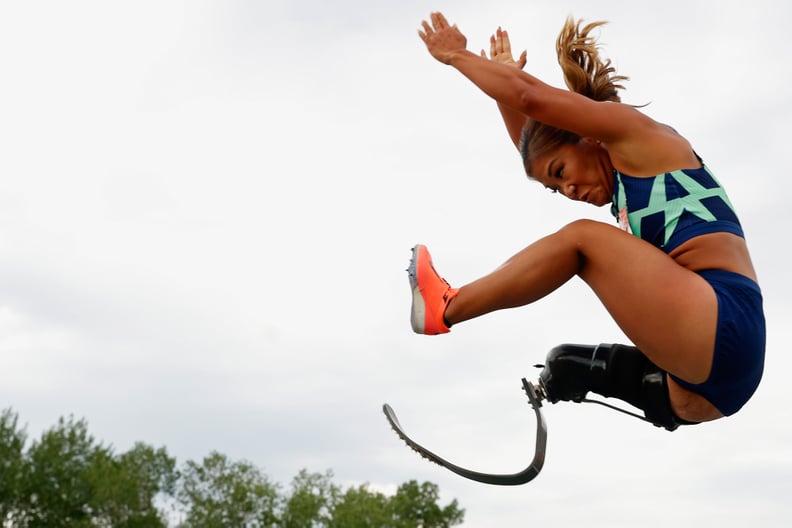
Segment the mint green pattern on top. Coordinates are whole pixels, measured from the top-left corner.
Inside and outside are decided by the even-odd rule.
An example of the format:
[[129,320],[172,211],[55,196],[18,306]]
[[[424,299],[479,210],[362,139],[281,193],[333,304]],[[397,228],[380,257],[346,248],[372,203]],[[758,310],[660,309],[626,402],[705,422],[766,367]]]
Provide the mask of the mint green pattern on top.
[[[737,226],[737,230],[742,234],[734,209],[722,186],[703,163],[700,169],[682,169],[660,174],[652,178],[637,178],[615,172],[618,188],[616,195],[614,215],[625,209],[630,228],[633,234],[663,247],[667,245],[679,227],[687,228],[689,224],[708,223],[723,221],[729,221]],[[655,233],[644,233],[645,218]],[[658,240],[659,229],[664,229],[662,241]],[[638,209],[629,209],[628,204],[628,194],[631,207],[640,204]],[[680,220],[686,217],[686,226],[679,226]],[[629,181],[626,190],[624,180]],[[725,230],[735,232],[733,227]]]

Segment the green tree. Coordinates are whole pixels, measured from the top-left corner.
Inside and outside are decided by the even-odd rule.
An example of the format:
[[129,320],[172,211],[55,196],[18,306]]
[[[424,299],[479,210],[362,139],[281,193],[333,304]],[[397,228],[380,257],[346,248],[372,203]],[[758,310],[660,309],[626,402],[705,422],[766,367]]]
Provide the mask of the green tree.
[[307,528],[315,526],[327,526],[332,516],[332,512],[339,494],[339,488],[331,482],[333,473],[328,470],[325,474],[315,473],[309,473],[306,469],[302,469],[292,481],[291,492],[286,501],[282,517],[282,527],[287,528]]
[[175,467],[175,459],[169,457],[164,448],[156,449],[142,443],[136,443],[134,447],[120,456],[109,456],[109,453],[101,453],[95,456],[88,478],[93,488],[93,494],[90,501],[90,508],[96,525],[117,528],[135,528],[139,527],[164,528],[167,524],[164,513],[157,510],[154,503],[158,496],[169,496],[174,493],[177,474]]
[[446,528],[463,523],[464,518],[464,510],[459,508],[456,499],[444,507],[439,507],[439,489],[437,485],[429,482],[419,484],[414,479],[399,486],[396,493],[390,500],[393,517],[395,522],[393,526],[401,528],[416,527],[419,522],[426,528]]
[[332,512],[332,517],[327,528],[384,528],[393,526],[393,522],[389,498],[382,493],[370,491],[367,485],[363,485],[356,487],[350,487],[341,495]]
[[292,480],[288,493],[281,494],[279,486],[270,482],[263,472],[248,462],[234,462],[214,451],[199,463],[188,461],[178,473],[175,460],[165,450],[138,443],[127,452],[116,456],[110,447],[97,443],[89,433],[84,419],[60,418],[56,426],[46,431],[26,449],[27,433],[18,427],[18,416],[9,409],[0,412],[0,525],[4,528],[164,528],[168,525],[166,515],[154,506],[158,499],[181,505],[183,518],[182,528],[413,528],[420,525],[429,528],[445,528],[462,523],[464,513],[455,500],[445,506],[440,506],[438,485],[413,481],[402,484],[390,498],[363,485],[344,490],[332,481],[333,472],[313,473],[303,468]]
[[141,513],[147,513],[154,509],[154,501],[159,496],[174,496],[179,473],[176,469],[176,459],[169,456],[164,447],[156,449],[143,443],[139,442],[127,452],[120,456],[119,460],[128,478],[134,482],[133,488],[135,492],[136,510]]
[[267,478],[259,469],[247,462],[232,462],[223,454],[212,452],[200,465],[192,461],[187,462],[182,473],[179,499],[186,509],[186,516],[182,527],[219,528],[231,527],[254,528],[276,526],[279,497],[277,486],[269,482]]
[[97,443],[89,433],[85,420],[61,418],[56,426],[48,430],[24,452],[25,432],[17,429],[17,416],[6,410],[0,416],[0,521],[15,528],[70,527],[157,528],[166,526],[164,515],[154,507],[154,498],[160,494],[173,494],[175,479],[175,460],[167,456],[164,449],[156,450],[143,444],[137,444],[128,452],[116,457],[110,448]]
[[12,522],[18,514],[23,467],[23,451],[26,441],[26,434],[24,430],[18,428],[18,416],[9,409],[4,409],[0,415],[0,526]]
[[109,457],[109,449],[94,443],[93,437],[88,434],[86,421],[61,418],[56,426],[43,433],[40,440],[33,442],[26,455],[22,475],[20,505],[23,513],[18,525],[30,528],[53,528],[90,526],[92,517],[91,504],[94,489],[90,477],[92,466],[98,458]]

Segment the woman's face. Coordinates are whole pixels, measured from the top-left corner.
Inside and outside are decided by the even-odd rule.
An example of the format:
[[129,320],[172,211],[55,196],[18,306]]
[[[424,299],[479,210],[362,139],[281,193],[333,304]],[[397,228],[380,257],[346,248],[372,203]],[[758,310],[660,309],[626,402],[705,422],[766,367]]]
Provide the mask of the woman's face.
[[565,144],[554,150],[538,156],[531,165],[531,176],[552,191],[561,193],[569,199],[586,202],[598,206],[609,204],[612,200],[614,178],[612,165],[606,149],[599,142],[584,137],[576,144]]

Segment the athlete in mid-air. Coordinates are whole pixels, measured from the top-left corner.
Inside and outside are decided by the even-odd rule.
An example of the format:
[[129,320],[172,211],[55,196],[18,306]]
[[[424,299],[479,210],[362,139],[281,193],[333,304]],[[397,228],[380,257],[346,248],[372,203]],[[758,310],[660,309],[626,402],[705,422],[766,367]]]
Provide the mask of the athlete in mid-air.
[[507,32],[499,30],[492,38],[489,57],[466,50],[466,37],[440,13],[433,13],[418,32],[432,57],[453,67],[496,101],[510,137],[522,156],[529,178],[570,199],[611,207],[620,227],[590,220],[578,220],[526,247],[490,274],[458,288],[452,288],[435,270],[425,245],[416,245],[408,272],[413,293],[411,320],[415,333],[440,335],[461,322],[498,310],[531,304],[554,291],[576,275],[587,283],[634,345],[562,346],[551,351],[540,377],[550,401],[582,399],[588,391],[620,398],[643,410],[649,420],[672,430],[679,425],[713,420],[736,413],[754,393],[762,376],[765,348],[765,325],[761,293],[738,218],[720,183],[687,141],[671,127],[650,118],[634,107],[620,102],[618,92],[625,77],[616,74],[609,61],[601,58],[591,31],[602,24],[566,21],[557,42],[558,58],[569,90],[555,88],[524,72],[525,52],[514,61]]

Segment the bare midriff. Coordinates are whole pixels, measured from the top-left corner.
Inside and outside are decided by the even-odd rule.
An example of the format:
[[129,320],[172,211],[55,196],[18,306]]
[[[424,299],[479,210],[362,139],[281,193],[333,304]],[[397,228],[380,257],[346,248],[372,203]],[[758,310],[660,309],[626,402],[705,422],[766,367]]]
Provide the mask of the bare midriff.
[[680,265],[693,271],[698,271],[710,269],[717,269],[734,272],[745,276],[757,282],[756,274],[745,241],[742,237],[729,233],[722,232],[702,235],[692,238],[673,250],[669,255]]

